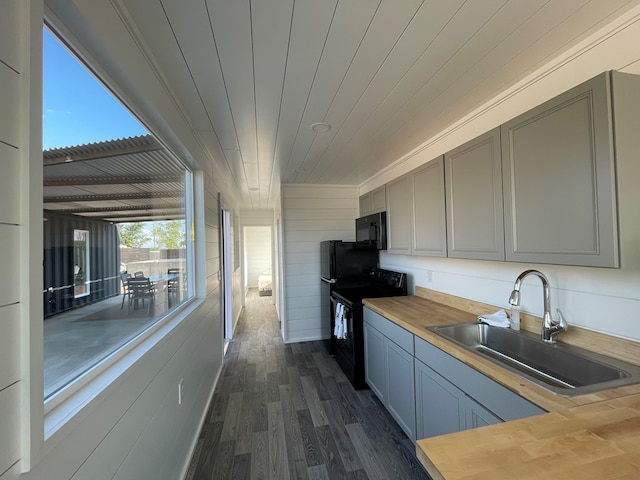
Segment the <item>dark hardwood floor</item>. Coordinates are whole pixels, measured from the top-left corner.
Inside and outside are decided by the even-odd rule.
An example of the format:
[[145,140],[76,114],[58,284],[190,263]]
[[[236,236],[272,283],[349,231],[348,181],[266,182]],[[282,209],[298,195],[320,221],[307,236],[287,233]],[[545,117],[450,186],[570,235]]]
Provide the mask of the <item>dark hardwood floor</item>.
[[404,434],[370,390],[355,391],[334,360],[328,355],[322,342],[309,342],[285,345],[281,337],[275,310],[270,297],[260,297],[252,290],[226,355],[223,373],[217,386],[187,474],[186,480],[224,479],[430,479],[416,458],[414,444]]

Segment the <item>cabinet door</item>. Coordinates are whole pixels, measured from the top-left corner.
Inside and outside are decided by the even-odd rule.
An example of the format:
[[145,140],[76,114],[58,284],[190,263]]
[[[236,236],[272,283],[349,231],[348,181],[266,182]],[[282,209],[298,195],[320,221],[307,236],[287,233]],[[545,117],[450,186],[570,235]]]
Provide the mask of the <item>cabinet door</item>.
[[605,73],[576,87],[508,122],[502,126],[502,150],[504,178],[506,257],[507,261],[619,267],[615,183],[611,115],[610,76]]
[[372,193],[370,192],[359,197],[359,217],[362,217],[368,215],[373,212],[372,207]]
[[387,197],[387,221],[388,253],[407,254],[411,254],[411,233],[410,218],[411,214],[410,191],[410,180],[407,175],[395,180],[387,185],[386,193]]
[[403,430],[411,440],[416,440],[415,429],[415,401],[414,378],[414,356],[387,338],[385,338],[385,376],[387,388],[386,392],[387,396],[386,406],[388,410]]
[[465,397],[465,408],[466,420],[465,427],[466,429],[475,428],[492,424],[501,423],[502,419],[497,416],[477,402],[470,397]]
[[372,213],[376,213],[386,211],[386,186],[383,185],[371,192]]
[[385,357],[384,344],[385,336],[366,322],[364,322],[364,345],[365,367],[365,378],[366,382],[371,389],[378,397],[383,404],[386,402],[385,369]]
[[445,257],[447,253],[446,236],[444,177],[444,157],[441,156],[411,174],[412,209],[412,254],[430,256]]
[[497,128],[445,154],[446,204],[448,257],[493,260],[504,260],[504,241],[500,139],[500,129]]
[[416,432],[417,438],[423,438],[461,431],[465,426],[465,394],[422,362],[416,359],[415,364],[416,412]]

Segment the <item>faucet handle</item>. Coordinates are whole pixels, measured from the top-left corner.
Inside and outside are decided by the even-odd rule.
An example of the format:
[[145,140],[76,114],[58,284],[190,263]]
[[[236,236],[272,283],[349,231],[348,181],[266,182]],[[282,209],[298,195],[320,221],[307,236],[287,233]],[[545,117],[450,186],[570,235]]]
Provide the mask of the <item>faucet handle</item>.
[[569,325],[560,309],[558,308],[557,307],[556,311],[558,315],[558,319],[557,324],[560,327],[565,331],[568,329]]

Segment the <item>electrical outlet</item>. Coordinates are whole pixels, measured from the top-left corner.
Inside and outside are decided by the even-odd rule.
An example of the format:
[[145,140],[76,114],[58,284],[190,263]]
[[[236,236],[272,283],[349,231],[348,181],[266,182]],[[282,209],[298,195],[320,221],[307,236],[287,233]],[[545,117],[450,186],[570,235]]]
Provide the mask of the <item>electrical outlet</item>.
[[426,282],[428,283],[432,283],[433,281],[433,271],[429,270],[427,270],[426,273]]
[[180,379],[178,386],[178,405],[181,405],[183,401],[184,395],[184,379]]

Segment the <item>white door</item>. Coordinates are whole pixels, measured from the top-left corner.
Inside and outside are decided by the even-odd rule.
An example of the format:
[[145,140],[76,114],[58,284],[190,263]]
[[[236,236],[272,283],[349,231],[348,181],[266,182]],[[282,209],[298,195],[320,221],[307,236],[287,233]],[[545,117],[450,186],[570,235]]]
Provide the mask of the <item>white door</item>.
[[225,350],[228,343],[233,337],[232,295],[232,274],[233,270],[231,250],[232,241],[231,236],[231,212],[227,210],[221,200],[220,204],[221,224],[221,255],[222,261],[221,266],[222,310],[224,329]]

